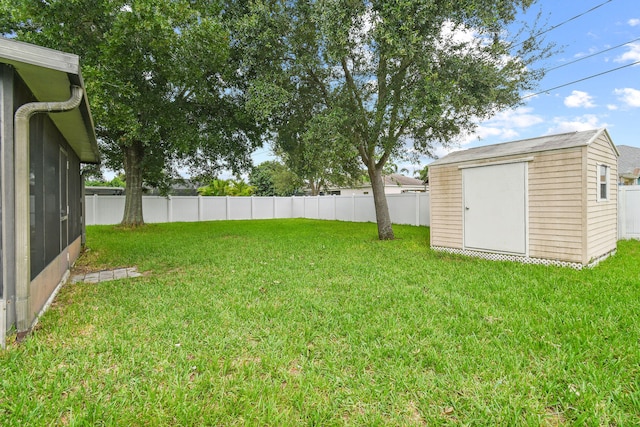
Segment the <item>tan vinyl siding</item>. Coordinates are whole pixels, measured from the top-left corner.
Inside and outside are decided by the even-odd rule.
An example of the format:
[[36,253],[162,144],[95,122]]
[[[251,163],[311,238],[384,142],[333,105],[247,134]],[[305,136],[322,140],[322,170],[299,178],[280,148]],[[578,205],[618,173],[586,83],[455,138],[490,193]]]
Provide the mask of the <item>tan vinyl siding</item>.
[[[586,265],[615,249],[617,241],[617,153],[606,130],[593,130],[525,140],[474,149],[463,152],[430,167],[431,182],[431,245],[435,246],[462,249],[464,242],[462,168],[521,161],[527,164],[527,255],[532,258],[564,261]],[[608,166],[608,200],[598,200],[599,183],[598,178],[598,165]]]
[[[599,138],[592,142],[587,149],[587,226],[586,241],[587,249],[584,262],[588,262],[592,259],[607,253],[615,249],[617,241],[617,198],[618,194],[617,185],[617,157],[613,148],[606,137],[601,134]],[[609,167],[608,192],[608,200],[598,200],[598,191],[599,187],[598,172],[598,165],[605,165]]]
[[434,167],[429,169],[430,196],[430,213],[431,235],[431,245],[454,248],[462,248],[462,242],[463,238],[462,233],[463,228],[462,219],[462,176],[460,170],[455,167]]
[[582,262],[583,233],[583,187],[582,170],[583,166],[582,151],[580,147],[569,149],[538,153],[529,165],[528,175],[529,219],[529,256],[537,258],[544,258],[575,262]]

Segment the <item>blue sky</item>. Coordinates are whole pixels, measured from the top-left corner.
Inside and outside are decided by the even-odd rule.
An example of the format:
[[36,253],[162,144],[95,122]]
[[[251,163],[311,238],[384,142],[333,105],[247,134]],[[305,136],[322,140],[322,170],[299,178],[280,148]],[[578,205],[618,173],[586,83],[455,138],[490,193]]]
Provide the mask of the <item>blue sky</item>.
[[[490,120],[479,124],[476,134],[465,139],[460,148],[468,148],[551,134],[606,127],[616,145],[627,145],[640,147],[640,65],[631,66],[560,88],[542,92],[552,88],[640,61],[640,40],[590,57],[585,57],[640,38],[640,1],[636,0],[541,0],[522,17],[531,21],[540,9],[550,27],[567,22],[543,35],[547,41],[555,43],[560,51],[544,61],[543,66],[548,69],[564,65],[547,73],[534,93],[544,92],[526,99],[524,104],[518,108],[500,113]],[[423,158],[423,164],[429,163],[431,159]],[[445,154],[446,150],[438,150],[439,155]]]
[[[640,147],[640,65],[635,65],[597,77],[527,98],[525,103],[516,109],[502,112],[490,120],[480,123],[475,135],[470,135],[462,140],[459,149],[529,138],[550,134],[606,127],[616,145],[626,145]],[[544,35],[546,41],[555,43],[560,51],[540,64],[548,69],[566,64],[561,68],[550,71],[539,84],[537,92],[543,91],[635,62],[640,60],[640,40],[568,65],[573,61],[633,40],[640,38],[640,0],[540,0],[522,19],[532,20],[540,10],[549,27],[569,21]],[[264,147],[254,153],[254,165],[271,158],[270,148]],[[423,157],[420,165],[399,164],[410,170],[409,174],[434,160]],[[436,152],[440,156],[446,154],[447,150],[440,149]],[[584,13],[599,5],[594,11]]]

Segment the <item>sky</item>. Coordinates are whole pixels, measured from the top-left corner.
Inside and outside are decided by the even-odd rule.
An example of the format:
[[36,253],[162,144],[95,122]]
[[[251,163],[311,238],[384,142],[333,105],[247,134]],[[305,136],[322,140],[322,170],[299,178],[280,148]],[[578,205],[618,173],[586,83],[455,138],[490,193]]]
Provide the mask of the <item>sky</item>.
[[[440,157],[451,151],[553,134],[606,127],[615,145],[640,146],[640,64],[613,71],[611,70],[640,61],[640,0],[538,0],[537,4],[519,18],[532,21],[540,10],[548,28],[560,25],[542,36],[548,42],[554,43],[558,52],[537,65],[550,70],[540,82],[534,96],[524,99],[523,105],[511,110],[501,112],[489,120],[479,123],[475,134],[461,138],[460,144],[452,150],[436,149],[436,155]],[[397,163],[400,168],[406,168],[409,176],[435,159],[422,156],[419,164]],[[273,158],[269,146],[256,150],[253,155],[254,165]],[[571,84],[567,84],[601,73],[605,74]]]

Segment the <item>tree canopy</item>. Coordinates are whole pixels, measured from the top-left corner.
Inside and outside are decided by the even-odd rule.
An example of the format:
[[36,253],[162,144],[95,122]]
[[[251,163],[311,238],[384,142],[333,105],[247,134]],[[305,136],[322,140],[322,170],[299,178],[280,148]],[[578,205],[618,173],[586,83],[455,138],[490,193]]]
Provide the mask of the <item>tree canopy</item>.
[[[248,104],[255,113],[275,117],[270,123],[275,132],[289,132],[293,121],[303,128],[302,135],[316,123],[331,123],[320,125],[320,129],[329,130],[324,137],[318,132],[313,143],[322,144],[330,142],[333,134],[344,138],[366,168],[373,187],[379,238],[387,240],[394,237],[383,187],[382,171],[389,159],[418,153],[431,154],[438,144],[448,146],[462,133],[473,130],[477,123],[503,109],[517,105],[522,91],[532,89],[542,73],[532,67],[549,49],[533,31],[509,32],[518,12],[531,6],[534,0],[417,0],[396,2],[379,0],[275,0],[250,2],[236,28],[238,41],[243,53],[243,74],[252,76]],[[313,100],[306,117],[278,121],[281,112],[309,97]]]
[[293,172],[285,165],[277,161],[266,161],[254,167],[249,175],[249,184],[255,188],[254,194],[258,196],[292,196],[299,190],[303,183],[300,177]]
[[225,166],[235,171],[250,167],[249,151],[261,143],[259,127],[244,108],[244,79],[239,76],[233,62],[236,57],[224,19],[222,5],[217,2],[178,0],[138,0],[134,1],[88,0],[66,1],[5,0],[1,2],[0,32],[24,41],[80,55],[82,67],[100,146],[107,166],[115,171],[125,170],[127,183],[124,225],[142,225],[142,184],[165,189],[171,178],[176,177],[178,166],[189,168],[193,174],[215,175],[215,171]]

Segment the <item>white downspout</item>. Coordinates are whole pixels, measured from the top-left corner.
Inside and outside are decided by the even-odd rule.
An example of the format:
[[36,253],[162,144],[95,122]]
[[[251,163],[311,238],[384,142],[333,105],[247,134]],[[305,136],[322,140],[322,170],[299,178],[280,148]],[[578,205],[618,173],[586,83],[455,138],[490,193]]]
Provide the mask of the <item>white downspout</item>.
[[14,118],[14,159],[15,193],[15,220],[16,292],[16,326],[19,334],[28,331],[31,325],[30,288],[30,209],[29,205],[30,195],[29,129],[30,118],[37,113],[62,112],[71,110],[79,106],[82,100],[84,92],[80,86],[72,86],[70,100],[59,102],[35,102],[22,105],[16,112]]

